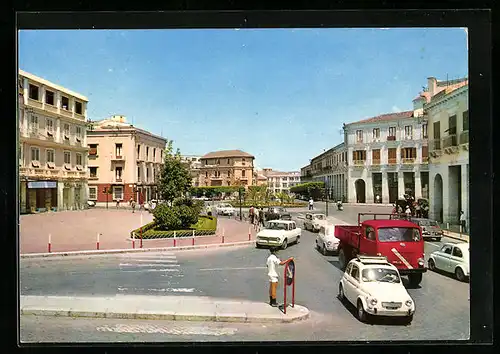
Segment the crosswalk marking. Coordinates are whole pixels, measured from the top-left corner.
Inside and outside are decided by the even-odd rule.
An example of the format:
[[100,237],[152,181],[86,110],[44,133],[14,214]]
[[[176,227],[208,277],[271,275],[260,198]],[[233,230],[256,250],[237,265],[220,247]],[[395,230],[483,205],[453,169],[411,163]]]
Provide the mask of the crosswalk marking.
[[132,325],[126,324],[117,324],[113,325],[107,325],[96,327],[96,331],[103,332],[128,333],[157,333],[177,335],[209,335],[213,336],[234,335],[238,329],[229,327],[223,328],[211,328],[207,326],[174,326],[170,325],[166,326],[159,325],[143,324]]
[[121,270],[124,272],[179,272],[179,269],[175,268],[166,268],[162,269],[145,269],[137,270]]
[[168,259],[175,258],[173,259],[177,258],[175,254],[170,254],[166,255],[160,254],[161,255],[149,254],[136,254],[132,255],[125,255],[121,256],[121,258],[128,259],[137,259],[141,258],[148,259],[153,259],[170,258]]
[[147,259],[137,259],[134,261],[139,262],[143,262],[160,263],[175,263],[178,261],[176,260],[165,260]]
[[160,288],[162,289],[154,288],[132,288],[118,287],[119,292],[120,291],[127,291],[131,290],[142,291],[147,291],[166,292],[180,292],[191,293],[195,291],[195,289],[193,288]]
[[[120,263],[120,267],[125,266],[145,267],[156,267],[160,265],[161,264],[140,264],[124,263]],[[162,264],[161,266],[179,267],[181,265],[177,264]]]

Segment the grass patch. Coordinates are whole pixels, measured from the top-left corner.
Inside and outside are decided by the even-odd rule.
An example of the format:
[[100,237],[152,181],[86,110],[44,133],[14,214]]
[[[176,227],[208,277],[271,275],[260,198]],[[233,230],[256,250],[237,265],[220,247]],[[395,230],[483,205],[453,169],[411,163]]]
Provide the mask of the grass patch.
[[[177,230],[170,230],[166,231],[157,229],[155,223],[153,222],[143,225],[142,230],[142,239],[156,239],[178,237],[192,237],[194,231],[194,236],[198,236],[213,235],[216,233],[217,223],[217,218],[208,216],[199,216],[198,222],[190,227],[189,229]],[[140,238],[141,228],[139,228],[131,231],[131,238],[135,233],[135,238]]]

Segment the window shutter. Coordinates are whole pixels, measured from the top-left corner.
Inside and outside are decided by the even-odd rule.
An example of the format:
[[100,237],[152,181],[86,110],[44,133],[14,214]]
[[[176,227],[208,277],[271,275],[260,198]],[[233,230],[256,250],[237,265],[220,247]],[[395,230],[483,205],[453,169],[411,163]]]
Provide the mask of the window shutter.
[[400,150],[401,154],[401,158],[404,158],[405,156],[405,149],[403,148]]
[[422,146],[422,157],[428,157],[428,146]]
[[356,151],[353,151],[353,160],[356,160]]
[[416,148],[414,148],[416,147],[412,148],[412,158],[416,158],[417,156]]

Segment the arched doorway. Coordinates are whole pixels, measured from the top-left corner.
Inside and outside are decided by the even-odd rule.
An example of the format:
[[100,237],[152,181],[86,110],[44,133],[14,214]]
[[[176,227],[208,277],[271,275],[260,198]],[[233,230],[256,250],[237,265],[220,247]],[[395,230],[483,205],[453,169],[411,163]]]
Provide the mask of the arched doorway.
[[359,179],[355,181],[356,198],[356,202],[359,203],[366,203],[366,187],[365,182],[363,179]]
[[443,182],[442,178],[440,174],[436,174],[436,175],[434,179],[434,189],[433,206],[433,213],[438,222],[443,222]]

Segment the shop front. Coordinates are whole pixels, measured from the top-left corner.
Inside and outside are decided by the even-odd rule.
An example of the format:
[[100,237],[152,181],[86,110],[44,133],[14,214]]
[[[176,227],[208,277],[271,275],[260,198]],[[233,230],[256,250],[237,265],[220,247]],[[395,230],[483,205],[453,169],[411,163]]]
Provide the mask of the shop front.
[[[58,206],[57,189],[57,181],[28,181],[26,184],[26,205],[25,212],[29,212],[33,213],[37,212],[56,211]],[[20,189],[23,190],[22,184]]]

